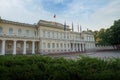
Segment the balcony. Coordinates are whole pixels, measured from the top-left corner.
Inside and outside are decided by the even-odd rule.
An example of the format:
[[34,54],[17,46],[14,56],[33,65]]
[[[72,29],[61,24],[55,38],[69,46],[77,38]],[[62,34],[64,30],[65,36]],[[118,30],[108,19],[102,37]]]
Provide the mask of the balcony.
[[35,39],[39,40],[39,37],[37,36],[30,36],[32,35],[28,36],[22,35],[10,34],[1,33],[0,36],[0,38],[9,38],[22,39]]

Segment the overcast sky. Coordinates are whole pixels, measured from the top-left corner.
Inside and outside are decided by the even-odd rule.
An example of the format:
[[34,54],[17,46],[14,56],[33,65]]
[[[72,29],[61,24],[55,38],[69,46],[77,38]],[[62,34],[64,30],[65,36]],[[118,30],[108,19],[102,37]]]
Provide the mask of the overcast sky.
[[[120,19],[120,0],[0,0],[0,14],[1,18],[9,20],[21,22],[33,24],[38,22],[40,19],[45,20],[52,21],[56,21],[64,24],[65,20],[67,25],[68,24],[71,28],[72,21],[73,22],[75,30],[77,31],[77,26],[78,24],[82,26],[82,30],[86,30],[87,28],[91,30],[98,30],[101,28],[107,28],[111,26],[113,24],[114,20],[116,20]],[[56,14],[56,19],[53,18],[54,14]]]

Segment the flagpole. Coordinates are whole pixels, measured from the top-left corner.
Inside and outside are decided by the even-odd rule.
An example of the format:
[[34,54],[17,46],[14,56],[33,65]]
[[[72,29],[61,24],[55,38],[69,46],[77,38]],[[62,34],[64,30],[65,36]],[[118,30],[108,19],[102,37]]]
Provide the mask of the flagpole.
[[[74,39],[73,43],[74,41],[73,48],[73,52],[75,52],[75,48],[74,50],[75,46],[75,34],[74,37]],[[73,29],[73,35],[74,33],[74,27]]]
[[56,14],[54,14],[53,18],[54,16],[54,22],[56,26]]
[[[65,27],[66,25],[65,29],[66,39],[65,43],[66,41],[66,49],[68,47],[67,40],[67,29],[66,20],[65,22]],[[67,52],[67,49],[66,50]]]

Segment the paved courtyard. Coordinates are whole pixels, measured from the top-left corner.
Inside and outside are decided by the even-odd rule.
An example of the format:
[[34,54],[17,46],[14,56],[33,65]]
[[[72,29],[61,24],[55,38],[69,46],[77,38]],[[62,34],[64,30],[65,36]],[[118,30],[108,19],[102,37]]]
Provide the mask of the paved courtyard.
[[120,58],[120,51],[108,51],[104,52],[94,52],[83,54],[80,55],[86,55],[90,57],[105,58]]
[[51,55],[49,56],[56,57],[63,57],[67,59],[77,59],[81,56],[86,56],[99,58],[103,59],[114,58],[120,58],[120,51],[105,51],[101,52],[95,52],[81,53],[70,54],[66,55],[68,54],[56,55]]

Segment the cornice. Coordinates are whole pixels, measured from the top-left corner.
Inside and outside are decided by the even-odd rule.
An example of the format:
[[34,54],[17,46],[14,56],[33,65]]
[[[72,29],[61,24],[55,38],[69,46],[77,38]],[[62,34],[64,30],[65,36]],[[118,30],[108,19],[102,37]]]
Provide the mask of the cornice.
[[[60,29],[64,30],[64,25],[60,23],[50,21],[40,20],[38,23],[39,26],[49,27],[54,28]],[[70,30],[71,30],[67,24],[67,28],[65,29]]]
[[31,27],[35,27],[35,25],[31,24],[23,23],[12,21],[7,20],[3,19],[0,19],[0,23],[12,24],[15,25],[24,26]]

